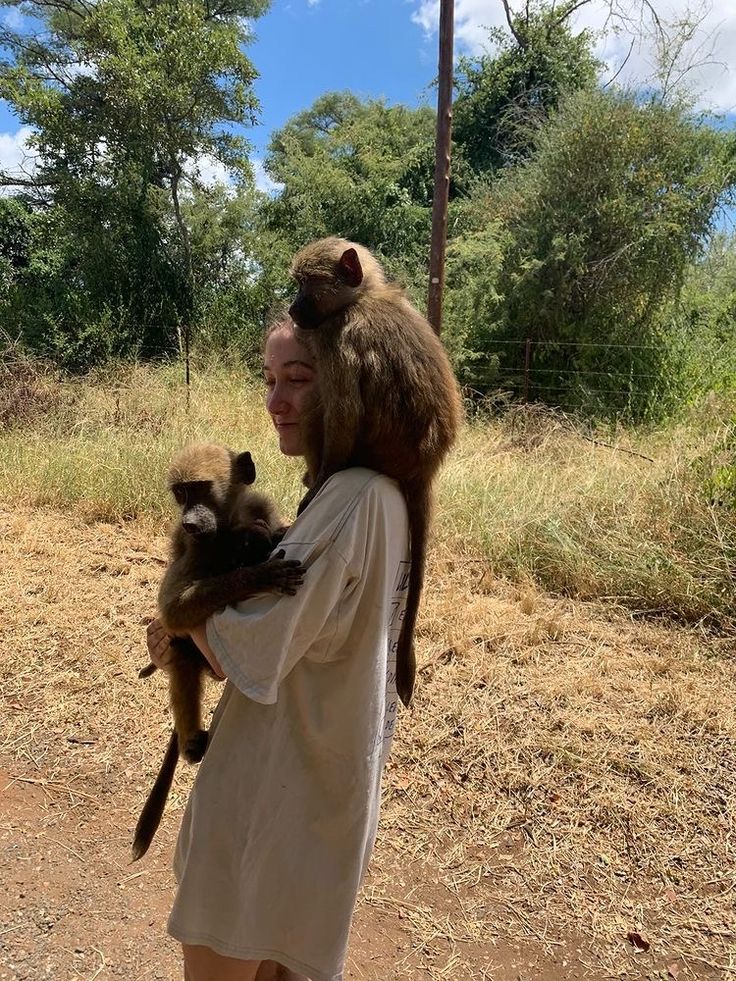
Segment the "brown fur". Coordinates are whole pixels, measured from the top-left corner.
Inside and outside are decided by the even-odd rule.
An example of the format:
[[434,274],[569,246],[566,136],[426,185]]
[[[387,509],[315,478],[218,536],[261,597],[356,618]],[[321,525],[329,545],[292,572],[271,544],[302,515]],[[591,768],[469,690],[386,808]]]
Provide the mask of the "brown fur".
[[344,467],[360,465],[375,469],[399,481],[407,503],[411,541],[411,570],[406,610],[397,651],[397,690],[404,704],[410,703],[415,675],[413,636],[424,577],[428,529],[431,516],[433,482],[440,465],[456,438],[463,414],[458,385],[443,346],[425,318],[412,305],[401,287],[387,282],[381,266],[366,248],[334,236],[308,245],[295,256],[291,270],[300,290],[289,312],[297,326],[296,334],[314,356],[319,376],[319,402],[307,416],[303,430],[310,488],[299,510],[304,509],[328,477]]
[[[159,616],[172,638],[173,659],[168,674],[171,707],[175,725],[159,774],[139,819],[133,845],[134,860],[146,853],[160,821],[176,767],[179,749],[189,762],[199,762],[206,748],[207,734],[202,728],[201,708],[204,674],[211,671],[206,660],[189,637],[189,631],[203,622],[218,609],[264,591],[294,592],[304,576],[300,563],[276,558],[263,561],[286,530],[272,501],[249,487],[255,479],[255,468],[248,453],[237,454],[217,444],[197,444],[184,448],[170,464],[168,483],[183,512],[172,534],[170,560],[159,590]],[[150,664],[139,673],[145,677],[156,669]]]

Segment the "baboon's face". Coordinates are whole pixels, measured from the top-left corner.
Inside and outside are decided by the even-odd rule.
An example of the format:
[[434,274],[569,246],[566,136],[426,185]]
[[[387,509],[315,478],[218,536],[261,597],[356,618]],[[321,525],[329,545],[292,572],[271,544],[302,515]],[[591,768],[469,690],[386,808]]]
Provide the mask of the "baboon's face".
[[355,301],[363,279],[363,272],[356,250],[351,247],[336,254],[322,254],[318,247],[315,255],[308,254],[302,261],[295,261],[291,272],[299,287],[297,295],[289,309],[289,315],[299,328],[309,330],[316,329],[327,319]]
[[303,277],[299,283],[299,289],[296,297],[289,308],[289,316],[300,328],[309,330],[318,328],[329,316],[346,305],[349,299],[342,290],[338,290],[325,279],[319,279],[315,277]]
[[175,499],[182,510],[181,524],[183,529],[187,534],[197,537],[216,533],[218,529],[218,517],[221,513],[222,507],[222,501],[213,482],[209,481],[193,481],[173,484],[171,489]]

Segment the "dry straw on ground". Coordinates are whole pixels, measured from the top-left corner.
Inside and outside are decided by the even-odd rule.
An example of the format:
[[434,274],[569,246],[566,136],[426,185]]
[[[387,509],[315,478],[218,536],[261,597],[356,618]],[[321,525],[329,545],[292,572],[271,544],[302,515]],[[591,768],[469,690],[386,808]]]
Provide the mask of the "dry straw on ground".
[[[369,914],[400,925],[410,939],[396,943],[402,978],[543,978],[510,968],[504,951],[574,954],[594,978],[656,976],[673,964],[684,977],[727,978],[736,974],[736,878],[733,857],[736,755],[736,682],[733,659],[736,547],[736,516],[706,495],[708,475],[732,446],[733,405],[713,404],[666,432],[577,432],[564,417],[526,409],[496,422],[472,422],[442,476],[439,517],[419,638],[421,667],[416,704],[402,719],[388,770],[380,840],[357,922]],[[161,477],[172,451],[189,439],[214,438],[253,452],[263,484],[291,514],[300,492],[298,468],[278,456],[254,386],[226,371],[199,378],[186,413],[178,375],[137,368],[64,389],[54,411],[0,437],[0,667],[0,697],[6,709],[0,720],[0,763],[54,788],[75,788],[69,807],[124,807],[132,828],[169,728],[161,679],[145,686],[135,676],[144,657],[141,618],[152,612],[165,552],[166,494]],[[180,774],[170,811],[176,820],[191,775]],[[88,754],[71,753],[69,740],[92,736]],[[651,948],[636,955],[637,936]]]
[[[361,901],[367,911],[399,919],[409,938],[399,977],[468,978],[518,977],[497,972],[510,944],[525,952],[564,950],[576,942],[592,977],[645,976],[674,961],[690,977],[726,977],[736,969],[733,842],[736,795],[736,690],[730,641],[695,629],[632,618],[623,608],[551,598],[531,586],[511,585],[437,547],[419,636],[421,667],[416,705],[402,716],[387,776],[383,817],[376,858]],[[0,724],[1,758],[85,808],[124,806],[133,822],[157,763],[168,725],[161,682],[141,684],[134,673],[144,658],[141,617],[151,611],[165,553],[165,539],[150,535],[150,526],[89,523],[53,512],[0,512],[0,616],[3,652],[0,697],[7,708]],[[174,820],[183,804],[190,774],[181,774],[169,811]],[[639,932],[652,943],[649,954],[635,955],[626,934]],[[92,741],[90,751],[69,757],[69,739]]]

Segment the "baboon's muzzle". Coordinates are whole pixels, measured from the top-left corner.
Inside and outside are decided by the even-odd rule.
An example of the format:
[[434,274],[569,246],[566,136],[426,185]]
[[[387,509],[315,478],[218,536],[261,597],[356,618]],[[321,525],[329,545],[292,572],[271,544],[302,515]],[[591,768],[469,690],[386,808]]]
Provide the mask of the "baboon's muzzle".
[[291,318],[300,328],[309,330],[317,328],[324,319],[312,297],[304,294],[300,292],[290,307],[288,312]]
[[203,505],[195,505],[185,511],[182,517],[182,527],[186,533],[196,537],[203,535],[212,534],[217,531],[217,522],[214,512],[209,508]]

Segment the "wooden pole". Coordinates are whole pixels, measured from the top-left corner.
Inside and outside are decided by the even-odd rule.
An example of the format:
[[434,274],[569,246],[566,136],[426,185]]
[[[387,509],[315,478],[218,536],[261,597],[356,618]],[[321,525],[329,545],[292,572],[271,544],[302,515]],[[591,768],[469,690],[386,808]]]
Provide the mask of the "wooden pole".
[[436,149],[430,261],[430,272],[427,319],[439,336],[442,326],[442,307],[445,272],[445,251],[450,172],[452,107],[453,66],[454,0],[440,0],[438,99]]
[[523,399],[524,403],[528,403],[529,387],[529,379],[531,359],[531,338],[526,338],[525,355],[524,379],[523,386]]

